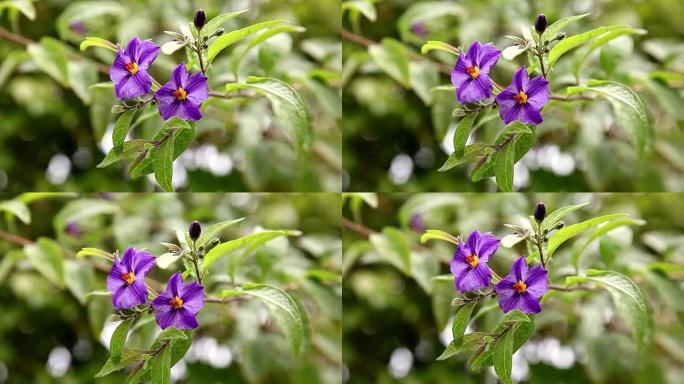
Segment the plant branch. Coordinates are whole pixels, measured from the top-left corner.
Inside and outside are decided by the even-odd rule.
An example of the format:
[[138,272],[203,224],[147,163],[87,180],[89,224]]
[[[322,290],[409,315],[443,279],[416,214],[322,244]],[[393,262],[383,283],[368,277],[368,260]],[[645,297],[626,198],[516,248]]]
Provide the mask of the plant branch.
[[377,232],[373,230],[362,225],[352,221],[344,217],[342,217],[342,223],[343,227],[358,233],[366,237],[368,237],[372,235],[377,233]]

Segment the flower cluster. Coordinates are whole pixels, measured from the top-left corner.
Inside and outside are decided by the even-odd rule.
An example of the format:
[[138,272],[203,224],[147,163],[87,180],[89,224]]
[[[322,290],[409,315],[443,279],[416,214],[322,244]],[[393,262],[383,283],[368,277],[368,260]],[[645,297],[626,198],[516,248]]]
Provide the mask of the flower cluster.
[[[149,40],[141,41],[135,36],[128,43],[125,49],[120,49],[110,69],[110,77],[114,84],[116,97],[122,100],[139,97],[149,93],[152,89],[153,79],[148,72],[149,67],[156,58],[160,48]],[[202,116],[200,109],[201,104],[208,98],[208,78],[201,73],[188,74],[184,63],[180,63],[172,72],[170,80],[155,91],[154,98],[158,104],[159,112],[166,121],[174,116],[189,120],[199,120]]]
[[[490,233],[482,233],[476,230],[470,233],[465,243],[459,241],[455,254],[450,263],[450,269],[455,278],[455,288],[462,293],[489,287],[492,279],[492,273],[487,264],[490,257],[496,253],[500,241]],[[541,298],[548,290],[548,284],[547,271],[540,265],[530,268],[524,256],[519,258],[513,263],[510,273],[495,285],[494,290],[498,296],[500,309],[506,313],[516,308],[525,313],[539,313],[542,309],[540,303]]]
[[[120,260],[117,256],[107,279],[107,288],[112,294],[112,304],[117,309],[126,309],[146,304],[148,299],[148,289],[143,279],[155,264],[155,257],[148,252],[129,247]],[[181,273],[178,272],[171,276],[165,290],[152,300],[151,305],[157,322],[162,329],[174,326],[180,329],[193,329],[198,327],[196,316],[204,305],[204,290],[203,286],[194,281],[184,285]]]
[[[455,66],[451,73],[451,80],[456,89],[457,100],[462,104],[478,102],[491,97],[495,84],[489,76],[490,72],[497,63],[501,53],[493,44],[484,44],[475,40],[468,49],[467,53],[460,52]],[[516,71],[509,86],[504,89],[500,89],[495,101],[499,108],[500,115],[506,124],[516,120],[526,124],[539,124],[543,121],[541,110],[549,100],[549,89],[548,82],[542,75],[529,80],[527,68],[523,66]]]

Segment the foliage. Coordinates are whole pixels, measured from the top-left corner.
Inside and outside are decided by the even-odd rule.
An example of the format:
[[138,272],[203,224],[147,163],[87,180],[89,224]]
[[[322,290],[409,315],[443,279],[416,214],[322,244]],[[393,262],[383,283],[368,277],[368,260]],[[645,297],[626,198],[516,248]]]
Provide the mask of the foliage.
[[[0,147],[5,156],[0,157],[0,188],[18,192],[28,190],[125,191],[160,189],[279,191],[283,190],[318,191],[340,190],[341,135],[337,126],[341,118],[341,92],[339,86],[341,66],[341,48],[336,26],[315,16],[320,13],[332,15],[340,12],[338,1],[326,0],[312,4],[300,1],[252,2],[252,9],[234,9],[234,4],[212,0],[201,2],[208,19],[205,28],[197,28],[191,23],[196,10],[187,2],[84,1],[68,2],[50,0],[42,2],[22,1],[2,3],[0,23],[8,20],[11,27],[0,26],[0,94],[4,128],[0,138]],[[191,73],[204,72],[209,80],[210,98],[202,104],[203,117],[200,121],[162,120],[153,93],[170,78],[171,70],[182,61]],[[109,72],[117,51],[124,48],[132,36],[153,41],[162,50],[148,71],[154,80],[150,93],[132,99],[116,100]]]
[[[3,366],[8,368],[11,381],[93,382],[146,382],[158,383],[207,381],[256,382],[289,383],[338,382],[341,365],[341,246],[338,234],[340,198],[332,194],[301,196],[291,195],[171,194],[80,196],[64,194],[26,194],[13,197],[3,196],[2,204],[16,208],[6,213],[0,228],[0,294],[6,315],[0,329]],[[112,294],[104,285],[117,251],[122,254],[130,245],[156,256],[155,266],[144,279],[149,288],[149,302],[127,309],[112,308]],[[198,280],[204,287],[205,303],[198,315],[199,328],[180,330],[173,326],[161,330],[149,303],[165,288],[169,274],[182,271],[185,284]],[[50,354],[65,347],[70,359],[63,368],[56,368]],[[201,235],[193,240],[185,229],[192,218],[204,222]]]
[[[683,207],[684,201],[676,194],[642,196],[620,195],[497,195],[419,194],[409,195],[377,195],[377,205],[360,207],[354,220],[344,219],[343,250],[344,355],[351,383],[434,382],[446,377],[465,382],[485,382],[495,374],[503,382],[582,382],[676,383],[681,372],[681,326],[682,307],[676,297],[682,296],[681,241],[684,237],[684,221],[673,211]],[[516,310],[503,314],[492,286],[461,294],[455,288],[449,266],[458,242],[474,229],[491,232],[502,241],[496,253],[489,258],[493,284],[510,271],[513,260],[524,254],[531,265],[546,265],[551,289],[542,297],[542,312],[529,315]],[[386,236],[390,233],[404,245],[390,250],[367,236]],[[550,212],[542,222],[531,216],[536,199],[543,200]],[[397,259],[401,253],[412,269],[398,267]],[[362,348],[369,343],[378,346],[372,351]],[[344,216],[351,217],[351,207],[344,207]]]
[[[606,1],[579,15],[572,3],[560,1],[529,3],[513,1],[452,2],[438,1],[363,0],[343,2],[344,75],[345,145],[344,169],[350,174],[345,190],[408,191],[486,191],[501,190],[642,191],[679,190],[672,187],[683,183],[682,158],[674,153],[684,140],[681,131],[681,115],[674,106],[683,102],[681,90],[682,55],[678,44],[682,32],[673,12],[682,11],[682,4],[672,1],[631,6],[621,1]],[[543,123],[512,131],[499,117],[500,102],[493,100],[510,83],[513,72],[525,65],[530,77],[544,76],[550,82],[551,100],[542,110]],[[465,53],[473,41],[492,42],[503,54],[489,74],[494,81],[493,96],[473,103],[459,103],[449,78],[460,55]],[[545,14],[549,25],[538,33],[534,26],[537,14]],[[367,162],[371,153],[375,161]]]

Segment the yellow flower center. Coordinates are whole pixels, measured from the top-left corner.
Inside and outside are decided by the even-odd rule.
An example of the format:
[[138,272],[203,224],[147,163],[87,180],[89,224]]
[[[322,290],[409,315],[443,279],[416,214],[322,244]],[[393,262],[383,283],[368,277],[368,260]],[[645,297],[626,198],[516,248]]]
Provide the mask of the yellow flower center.
[[477,78],[479,74],[480,70],[477,66],[468,66],[466,69],[467,73],[473,78]]
[[526,284],[522,281],[520,279],[517,283],[513,284],[513,289],[514,289],[519,293],[525,293],[526,291]]
[[134,62],[132,62],[125,64],[125,66],[126,69],[131,75],[135,75],[138,71],[138,64]]
[[135,279],[135,275],[132,271],[130,272],[126,272],[122,274],[123,279],[125,280],[128,285],[129,283],[129,285],[133,283]]
[[513,97],[513,98],[517,103],[522,104],[526,104],[528,99],[528,96],[522,91],[521,90],[518,94]]
[[175,91],[173,92],[173,96],[177,98],[177,100],[181,101],[186,99],[187,92],[181,87],[180,87]]
[[477,266],[479,262],[479,260],[478,256],[474,255],[469,255],[467,256],[466,257],[466,262],[473,268]]
[[173,306],[176,309],[181,309],[183,306],[183,301],[179,296],[175,296],[175,298],[170,301],[169,304]]

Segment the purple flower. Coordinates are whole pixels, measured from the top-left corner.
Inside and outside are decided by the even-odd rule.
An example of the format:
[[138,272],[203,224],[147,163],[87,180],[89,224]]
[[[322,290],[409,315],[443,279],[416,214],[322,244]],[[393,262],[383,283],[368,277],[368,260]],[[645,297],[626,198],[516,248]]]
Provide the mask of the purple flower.
[[492,44],[487,44],[483,45],[478,41],[474,41],[468,50],[467,54],[460,53],[455,67],[451,73],[451,79],[452,83],[457,89],[457,98],[460,103],[465,103],[476,102],[491,96],[493,88],[493,84],[488,74],[497,62],[500,56],[500,51]]
[[410,221],[410,225],[411,229],[418,233],[422,233],[425,232],[426,228],[422,217],[420,214],[416,213],[411,217]]
[[492,275],[487,265],[488,258],[498,250],[499,241],[490,233],[483,233],[475,230],[469,234],[466,244],[459,241],[455,254],[451,261],[450,266],[451,271],[455,278],[455,288],[461,292],[472,291],[481,288],[487,287],[491,281]]
[[112,294],[112,304],[116,309],[130,308],[146,302],[148,296],[144,278],[153,266],[156,258],[146,251],[137,251],[134,247],[129,247],[125,252],[122,259],[116,258],[106,282],[107,288]]
[[542,75],[529,80],[528,74],[525,66],[517,70],[513,76],[511,85],[506,88],[496,97],[496,101],[499,106],[499,112],[506,125],[513,121],[517,120],[525,124],[540,124],[543,120],[542,116],[540,112],[543,107],[549,100],[549,91],[548,82]]
[[147,71],[147,70],[156,57],[159,51],[159,47],[149,40],[141,41],[135,37],[129,41],[125,51],[120,49],[110,69],[110,77],[114,84],[116,97],[120,99],[134,98],[149,92],[151,88],[152,80]]
[[158,108],[163,118],[167,120],[174,116],[178,116],[187,120],[199,120],[202,116],[200,109],[201,104],[208,98],[208,86],[207,77],[200,73],[194,73],[189,76],[184,63],[180,63],[173,71],[170,80],[156,92],[155,97],[159,103]]
[[181,273],[178,272],[170,277],[167,289],[152,301],[152,306],[155,313],[156,321],[162,329],[174,326],[180,329],[193,329],[198,327],[196,315],[204,305],[204,291],[203,286],[194,281],[184,286],[183,283]]
[[421,22],[416,22],[411,25],[410,29],[412,33],[422,38],[426,37],[428,33],[425,23]]
[[499,304],[503,312],[506,313],[514,309],[518,309],[525,313],[537,313],[541,311],[540,300],[543,295],[548,291],[547,271],[540,265],[533,267],[528,270],[528,265],[524,256],[517,259],[513,264],[511,272],[495,286],[495,290],[499,298]]

